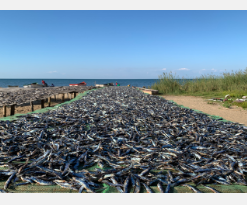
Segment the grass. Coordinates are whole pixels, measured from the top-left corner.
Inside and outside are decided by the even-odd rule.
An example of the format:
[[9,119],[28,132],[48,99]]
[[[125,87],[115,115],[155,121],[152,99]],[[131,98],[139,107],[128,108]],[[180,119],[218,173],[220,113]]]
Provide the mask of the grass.
[[223,104],[224,107],[229,108],[231,107],[231,102],[225,101]]
[[[234,99],[238,98],[242,98],[242,96],[247,95],[247,67],[244,71],[240,70],[241,71],[224,72],[221,76],[211,75],[203,75],[198,78],[191,80],[191,81],[183,79],[184,81],[180,84],[178,81],[179,77],[174,74],[170,73],[163,73],[163,75],[159,76],[159,81],[151,86],[152,89],[158,90],[160,94],[179,95],[186,95],[199,96],[207,98],[224,98],[228,94]],[[247,102],[240,103],[228,102],[224,102],[223,106],[228,107],[232,105],[236,105],[247,109]]]

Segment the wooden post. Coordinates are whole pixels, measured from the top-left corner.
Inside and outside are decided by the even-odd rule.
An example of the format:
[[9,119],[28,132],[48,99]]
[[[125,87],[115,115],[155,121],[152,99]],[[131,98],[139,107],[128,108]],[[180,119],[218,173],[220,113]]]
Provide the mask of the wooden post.
[[72,93],[69,93],[69,97],[71,101],[72,98]]
[[62,104],[64,101],[65,94],[63,93],[62,93]]
[[70,95],[69,94],[68,92],[67,94],[67,100],[68,100]]
[[44,100],[42,98],[41,103],[41,108],[44,108]]
[[11,105],[10,115],[14,115],[15,113],[15,104],[13,105]]
[[73,98],[77,97],[76,96],[76,92],[74,92],[74,97]]
[[56,95],[54,95],[54,99],[56,103]]
[[31,112],[35,111],[34,110],[33,101],[30,101],[30,104]]
[[51,97],[48,97],[48,107],[52,106],[51,105]]
[[4,104],[3,109],[3,117],[6,117],[6,106]]

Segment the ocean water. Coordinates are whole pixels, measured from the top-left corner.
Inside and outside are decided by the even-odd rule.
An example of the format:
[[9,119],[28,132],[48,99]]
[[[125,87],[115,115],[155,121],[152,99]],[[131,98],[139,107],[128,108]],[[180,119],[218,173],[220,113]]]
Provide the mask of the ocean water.
[[9,86],[7,85],[23,87],[23,85],[34,83],[37,82],[35,83],[41,84],[41,80],[43,80],[49,85],[53,84],[52,83],[56,86],[69,86],[69,84],[74,84],[79,83],[83,81],[87,83],[87,86],[94,86],[95,84],[99,84],[114,83],[115,86],[116,80],[120,85],[121,86],[126,86],[129,84],[132,86],[141,87],[145,86],[147,88],[159,80],[157,79],[0,79],[0,87],[2,88],[6,88]]

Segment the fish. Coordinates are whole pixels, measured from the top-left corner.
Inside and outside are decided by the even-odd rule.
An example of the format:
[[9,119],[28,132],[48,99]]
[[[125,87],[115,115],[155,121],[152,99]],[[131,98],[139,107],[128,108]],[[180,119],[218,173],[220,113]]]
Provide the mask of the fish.
[[78,189],[71,184],[64,180],[54,180],[53,182],[62,187],[63,188],[74,190],[78,191]]
[[130,176],[128,176],[125,181],[124,184],[123,188],[124,186],[124,193],[128,193],[128,188],[130,180]]
[[145,183],[142,183],[145,188],[148,194],[149,193],[153,193],[153,192],[149,186]]
[[4,189],[7,189],[11,182],[14,178],[16,176],[16,172],[14,172],[8,179],[5,183],[4,185]]
[[171,186],[170,181],[169,181],[166,188],[165,193],[169,193],[170,192],[170,188]]
[[118,183],[114,177],[110,178],[114,185],[115,185],[117,190],[120,192],[118,193],[124,193],[124,192],[120,187],[120,186],[116,186],[117,185],[118,185]]
[[157,185],[158,188],[161,193],[164,193],[164,191],[161,183],[159,182]]
[[52,181],[47,181],[39,179],[36,177],[31,177],[29,178],[40,185],[44,185],[47,186],[48,184],[48,186],[56,184]]
[[[245,151],[247,130],[239,123],[225,122],[187,108],[183,108],[159,96],[147,95],[135,88],[121,86],[117,87],[112,86],[101,89],[91,90],[78,88],[78,91],[89,91],[86,95],[75,101],[65,104],[43,113],[33,113],[21,116],[12,121],[0,121],[0,165],[6,169],[0,172],[0,177],[5,180],[7,188],[17,177],[24,181],[17,186],[39,182],[45,186],[54,183],[65,188],[89,192],[100,192],[104,183],[116,188],[120,193],[129,192],[133,188],[135,193],[139,193],[143,187],[149,191],[150,186],[157,186],[161,190],[162,186],[166,185],[164,192],[168,193],[172,187],[192,182],[197,185],[214,183],[227,185],[236,184],[246,185],[247,156]],[[97,164],[97,169],[90,169]],[[43,92],[38,88],[37,92]],[[16,173],[11,179],[9,178]]]
[[73,181],[74,180],[82,185],[83,185],[87,192],[91,193],[95,193],[90,187],[86,181],[80,178],[73,177]]
[[135,188],[134,193],[140,193],[141,185],[140,181],[137,177],[135,180],[136,185],[135,183]]
[[209,189],[215,193],[220,193],[220,192],[213,188],[205,185],[203,184],[202,183],[203,186]]

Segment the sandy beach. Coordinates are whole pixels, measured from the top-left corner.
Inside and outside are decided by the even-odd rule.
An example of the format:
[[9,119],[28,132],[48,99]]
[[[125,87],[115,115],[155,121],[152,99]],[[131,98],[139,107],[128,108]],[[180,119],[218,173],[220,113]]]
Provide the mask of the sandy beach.
[[234,106],[230,108],[226,108],[221,105],[217,104],[207,104],[208,101],[200,97],[190,96],[181,96],[161,95],[167,100],[172,100],[178,104],[193,109],[199,110],[207,114],[219,116],[225,119],[230,121],[235,122],[246,125],[247,127],[247,111],[240,107]]

